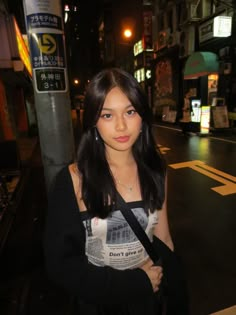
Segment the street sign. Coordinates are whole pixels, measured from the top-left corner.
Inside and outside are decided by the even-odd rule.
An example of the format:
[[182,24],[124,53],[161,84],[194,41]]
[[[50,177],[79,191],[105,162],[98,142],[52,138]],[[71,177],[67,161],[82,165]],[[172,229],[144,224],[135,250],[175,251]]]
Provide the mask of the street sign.
[[44,0],[33,2],[29,0],[25,0],[26,21],[27,25],[29,44],[31,56],[31,62],[33,70],[33,77],[35,88],[38,93],[55,92],[66,92],[68,83],[66,69],[66,65],[64,43],[64,36],[63,32],[61,12],[59,4],[48,0]]
[[36,80],[36,89],[38,93],[56,91],[65,91],[66,89],[65,73],[65,69],[47,68],[49,69],[35,69],[34,72]]
[[[70,99],[68,91],[68,76],[66,66],[66,60],[63,21],[62,0],[23,0],[24,9],[31,60],[33,72],[33,78],[35,102],[35,106],[37,114],[40,140],[46,185],[48,191],[54,178],[61,168],[73,161],[75,152],[74,147],[73,127],[71,117],[71,108]],[[60,136],[63,129],[63,137]]]
[[47,13],[42,13],[34,12],[34,13],[27,15],[27,24],[30,29],[41,28],[45,28],[58,29],[62,30],[62,21],[61,17],[58,16],[53,14]]
[[34,33],[29,35],[29,43],[31,52],[32,68],[45,68],[49,67],[64,68],[65,66],[65,57],[63,43],[63,34],[41,33]]

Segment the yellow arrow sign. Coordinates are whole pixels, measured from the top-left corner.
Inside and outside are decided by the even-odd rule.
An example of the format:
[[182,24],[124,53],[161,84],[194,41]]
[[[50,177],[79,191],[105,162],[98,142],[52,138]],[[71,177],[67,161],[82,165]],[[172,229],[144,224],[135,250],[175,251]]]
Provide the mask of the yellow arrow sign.
[[54,37],[48,34],[44,34],[39,38],[38,43],[39,49],[40,49],[42,53],[47,54],[51,54],[55,52],[56,48],[56,42]]

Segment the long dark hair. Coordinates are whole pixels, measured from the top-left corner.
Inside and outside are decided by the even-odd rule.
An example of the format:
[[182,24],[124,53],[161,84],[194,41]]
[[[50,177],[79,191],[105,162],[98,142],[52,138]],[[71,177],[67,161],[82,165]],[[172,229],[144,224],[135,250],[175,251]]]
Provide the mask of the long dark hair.
[[152,132],[152,117],[146,96],[142,89],[134,77],[123,70],[116,68],[104,69],[96,75],[89,84],[85,97],[84,103],[83,124],[83,130],[80,142],[78,147],[77,158],[78,168],[82,176],[82,197],[88,211],[93,215],[104,218],[109,215],[116,200],[116,191],[114,179],[111,173],[106,157],[104,144],[95,127],[97,122],[107,95],[113,87],[119,87],[130,101],[142,119],[142,131],[133,146],[133,154],[137,164],[142,196],[146,208],[153,212],[153,211],[162,207],[165,192],[164,185],[165,180],[166,166],[161,154],[155,142]]

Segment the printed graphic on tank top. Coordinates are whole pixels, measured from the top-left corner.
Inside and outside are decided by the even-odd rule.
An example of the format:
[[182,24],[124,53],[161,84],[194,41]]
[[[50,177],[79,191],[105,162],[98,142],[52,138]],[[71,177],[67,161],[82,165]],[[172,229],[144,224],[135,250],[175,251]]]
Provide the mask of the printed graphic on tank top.
[[[147,259],[147,253],[140,242],[119,210],[115,210],[107,219],[101,219],[97,217],[90,217],[87,211],[81,212],[83,222],[86,232],[86,254],[90,263],[99,266],[103,266],[108,265],[117,269],[136,268]],[[158,210],[153,213],[145,211],[141,200],[136,202],[129,202],[128,204],[132,211],[147,234],[152,242],[153,230],[158,221]]]

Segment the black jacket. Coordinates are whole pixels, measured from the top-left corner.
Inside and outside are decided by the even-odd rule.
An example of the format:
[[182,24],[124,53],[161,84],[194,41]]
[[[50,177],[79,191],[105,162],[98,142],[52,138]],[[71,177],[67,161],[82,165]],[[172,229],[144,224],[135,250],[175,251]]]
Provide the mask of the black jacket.
[[53,281],[65,289],[72,295],[77,297],[80,305],[80,310],[79,314],[109,314],[113,315],[118,314],[142,314],[151,315],[153,308],[153,299],[154,295],[151,283],[148,277],[144,271],[140,269],[124,270],[117,270],[110,267],[101,267],[95,266],[89,263],[85,254],[85,232],[74,192],[72,180],[67,167],[60,171],[56,177],[49,194],[48,210],[44,240],[44,248],[46,268],[49,276]]

